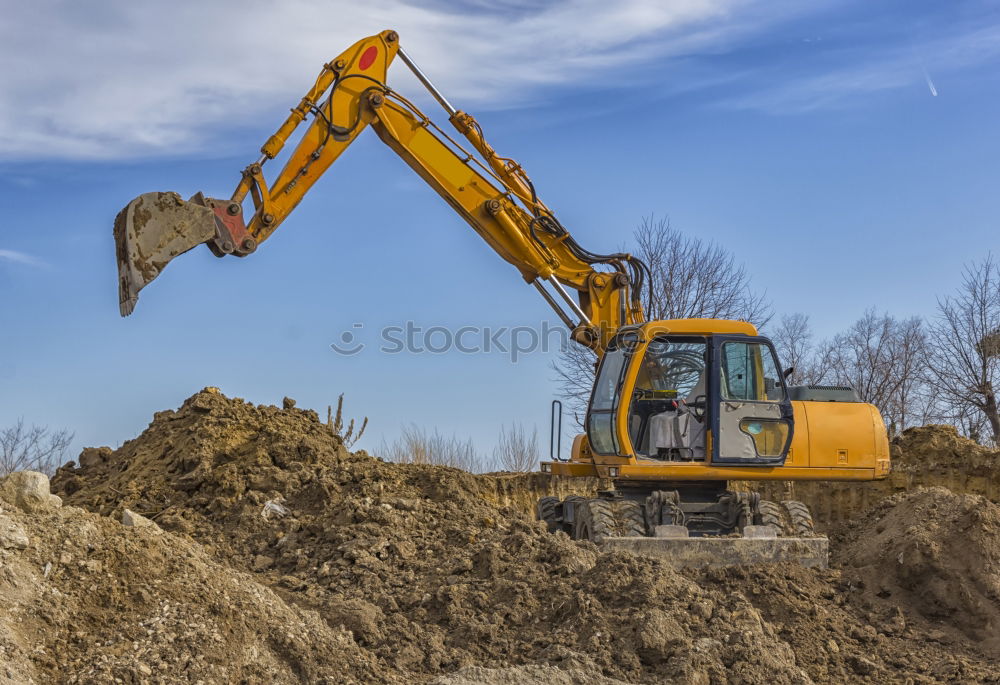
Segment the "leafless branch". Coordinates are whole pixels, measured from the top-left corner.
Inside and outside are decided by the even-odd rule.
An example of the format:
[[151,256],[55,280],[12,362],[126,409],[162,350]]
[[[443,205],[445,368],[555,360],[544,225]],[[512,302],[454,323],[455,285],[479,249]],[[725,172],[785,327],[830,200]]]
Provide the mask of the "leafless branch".
[[854,388],[863,401],[872,403],[878,407],[891,432],[896,432],[925,419],[929,412],[925,379],[929,352],[924,324],[918,317],[900,320],[871,308],[845,332],[820,345],[809,363],[813,382],[850,386]]
[[64,459],[64,453],[75,436],[66,429],[55,431],[48,428],[33,425],[28,428],[21,418],[14,425],[0,430],[0,476],[16,471],[27,470],[39,471],[51,476]]
[[931,344],[933,353],[929,367],[928,381],[936,392],[950,407],[954,415],[960,417],[969,434],[979,434],[984,423],[988,426],[989,436],[995,444],[1000,442],[1000,415],[997,404],[996,389],[1000,374],[1000,269],[991,254],[983,261],[966,266],[962,284],[954,295],[938,299],[938,314],[931,326]]
[[440,465],[458,468],[472,472],[481,472],[489,470],[489,465],[477,452],[471,439],[462,440],[456,436],[445,437],[436,430],[430,433],[425,429],[411,424],[402,428],[401,435],[391,444],[382,441],[377,453],[382,459],[399,463]]
[[537,427],[533,429],[530,435],[522,424],[515,423],[508,427],[502,425],[497,443],[494,449],[494,460],[498,467],[506,471],[522,472],[533,471],[537,469],[540,458],[538,443]]
[[[772,308],[765,294],[752,290],[750,276],[743,265],[737,263],[733,255],[720,246],[682,234],[671,226],[667,219],[643,218],[633,235],[637,256],[646,262],[651,271],[651,299],[646,314],[648,319],[697,318],[719,318],[749,321],[759,327],[765,326],[773,316]],[[552,365],[561,396],[567,400],[569,410],[582,425],[594,378],[595,354],[574,343],[569,343]]]

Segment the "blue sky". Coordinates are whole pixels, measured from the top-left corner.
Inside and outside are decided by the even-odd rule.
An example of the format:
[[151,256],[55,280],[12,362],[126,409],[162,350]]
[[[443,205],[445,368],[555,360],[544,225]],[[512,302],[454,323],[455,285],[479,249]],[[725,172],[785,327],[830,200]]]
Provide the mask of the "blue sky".
[[[957,285],[962,265],[992,249],[1000,207],[1000,8],[988,2],[770,2],[691,0],[672,2],[370,2],[259,2],[87,3],[41,1],[9,9],[0,31],[4,67],[0,114],[0,426],[24,419],[76,431],[73,453],[84,445],[117,444],[139,433],[153,415],[209,384],[258,403],[279,403],[285,394],[320,410],[345,392],[348,412],[371,417],[364,448],[394,437],[405,422],[471,437],[486,453],[502,423],[521,421],[547,434],[548,404],[555,392],[548,353],[528,354],[513,364],[505,354],[380,354],[378,331],[386,325],[536,327],[553,318],[536,294],[371,133],[360,139],[266,244],[248,259],[215,259],[202,247],[177,260],[143,294],[133,317],[119,318],[111,221],[136,194],[159,189],[227,196],[264,140],[311,83],[321,64],[364,35],[395,27],[406,49],[457,106],[478,116],[495,148],[525,165],[544,199],[583,245],[598,252],[620,247],[643,215],[669,216],[674,226],[731,248],[780,312],[807,312],[819,337],[836,333],[873,305],[901,316],[933,313],[935,297]],[[390,71],[390,83],[435,113],[401,63]],[[350,358],[329,349],[347,329],[369,346]]]

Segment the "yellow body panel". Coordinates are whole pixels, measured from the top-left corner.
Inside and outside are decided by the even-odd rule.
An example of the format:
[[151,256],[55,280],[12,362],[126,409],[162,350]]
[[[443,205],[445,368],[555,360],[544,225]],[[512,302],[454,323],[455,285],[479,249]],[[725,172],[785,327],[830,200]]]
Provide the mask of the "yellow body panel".
[[688,319],[677,319],[650,321],[636,327],[644,341],[648,341],[653,337],[666,334],[689,335],[710,335],[714,334],[727,335],[742,335],[754,336],[758,335],[757,328],[748,322],[726,319],[692,318]]
[[[763,480],[821,480],[864,481],[886,478],[890,468],[887,431],[877,408],[870,404],[853,402],[810,402],[792,401],[794,428],[790,450],[784,466],[741,465],[732,463],[713,465],[711,461],[711,431],[707,437],[707,460],[703,462],[666,461],[637,456],[628,431],[628,410],[618,410],[616,418],[618,444],[622,446],[622,455],[599,455],[591,451],[585,434],[574,440],[571,462],[543,462],[543,470],[559,475],[608,477],[618,480],[650,481]],[[746,322],[712,319],[680,319],[649,322],[629,329],[637,334],[633,359],[642,360],[648,344],[656,335],[757,335],[756,327]],[[635,360],[627,369],[620,395],[626,398],[631,396],[642,366]]]
[[571,461],[567,462],[542,462],[542,472],[565,476],[580,477],[599,477],[630,481],[703,481],[756,480],[783,481],[787,480],[836,481],[869,481],[884,478],[886,474],[881,475],[874,469],[856,468],[852,469],[793,467],[760,467],[712,466],[703,464],[650,462],[629,463],[616,467]]
[[798,467],[816,468],[851,469],[856,468],[871,469],[884,476],[888,473],[889,454],[887,434],[883,420],[873,405],[861,403],[829,402],[793,402],[795,426],[792,444],[786,464]]
[[888,476],[890,468],[888,437],[883,420],[873,405],[862,403],[828,402],[793,402],[795,430],[789,455],[783,466],[773,467],[726,465],[712,465],[710,457],[706,462],[670,462],[627,456],[604,456],[591,454],[585,435],[579,435],[574,442],[571,462],[543,462],[543,470],[557,475],[603,477],[627,480],[677,481],[714,480],[807,480],[864,481],[881,479]]

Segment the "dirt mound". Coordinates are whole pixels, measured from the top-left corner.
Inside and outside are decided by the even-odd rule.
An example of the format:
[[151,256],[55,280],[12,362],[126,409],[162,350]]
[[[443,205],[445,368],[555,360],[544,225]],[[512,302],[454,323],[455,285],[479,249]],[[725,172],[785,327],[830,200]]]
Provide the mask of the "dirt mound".
[[996,634],[1000,623],[1000,507],[980,496],[955,494],[943,488],[935,487],[895,496],[883,502],[869,516],[845,530],[842,557],[845,563],[858,570],[864,582],[865,590],[874,605],[888,603],[931,620],[943,631],[974,640],[982,649],[1000,658],[1000,637]]
[[27,513],[2,500],[0,527],[23,536],[21,544],[0,544],[0,603],[0,683],[160,683],[184,681],[220,682],[363,682],[384,677],[374,657],[356,644],[349,631],[328,625],[318,614],[288,603],[249,575],[210,561],[199,545],[152,527],[130,527],[71,506]]
[[[55,491],[71,503],[116,516],[124,507],[144,513],[168,530],[193,537],[223,562],[251,571],[292,602],[319,611],[331,626],[346,626],[360,644],[400,673],[434,675],[472,666],[504,667],[513,664],[554,664],[636,681],[665,676],[719,678],[737,664],[752,681],[802,682],[787,645],[777,644],[742,595],[710,596],[694,582],[657,563],[622,554],[599,556],[593,545],[550,534],[521,511],[488,503],[493,479],[442,467],[387,464],[361,453],[349,454],[312,411],[252,405],[207,390],[192,397],[176,412],[160,412],[143,435],[115,450],[86,450],[79,468],[64,467],[53,481]],[[732,642],[726,638],[735,626],[757,638]],[[715,606],[728,620],[708,621]],[[692,614],[693,606],[712,607]]]
[[[521,499],[509,495],[510,482],[442,467],[389,464],[362,453],[350,454],[313,412],[249,404],[206,390],[187,400],[179,410],[158,413],[144,434],[117,449],[84,449],[78,466],[63,467],[53,481],[53,490],[71,504],[116,517],[126,508],[146,515],[172,534],[155,539],[185,539],[177,554],[197,554],[201,565],[266,588],[294,616],[318,617],[324,632],[309,643],[343,668],[343,679],[443,683],[568,682],[800,683],[817,682],[932,682],[957,678],[986,680],[994,665],[974,651],[935,641],[920,624],[893,627],[875,614],[853,569],[821,571],[781,567],[679,573],[664,563],[623,553],[600,553],[593,545],[547,533],[524,509],[498,504]],[[161,543],[163,558],[138,555],[129,561],[140,574],[151,564],[179,568]],[[212,615],[214,604],[189,597],[182,616]],[[194,589],[215,571],[179,571],[193,578],[173,581]],[[244,640],[272,644],[267,627],[256,637],[248,620]],[[210,675],[205,682],[232,682],[235,677]],[[149,590],[151,601],[161,601],[157,586]],[[296,674],[304,683],[314,680],[311,672]],[[347,649],[358,662],[341,657]],[[189,654],[203,654],[193,643]]]
[[965,473],[987,469],[993,470],[1000,465],[1000,451],[986,447],[960,435],[955,427],[950,425],[926,425],[928,426],[908,428],[892,440],[891,447],[891,457],[893,461],[893,467],[908,470],[915,469],[925,471],[952,469],[958,469]]

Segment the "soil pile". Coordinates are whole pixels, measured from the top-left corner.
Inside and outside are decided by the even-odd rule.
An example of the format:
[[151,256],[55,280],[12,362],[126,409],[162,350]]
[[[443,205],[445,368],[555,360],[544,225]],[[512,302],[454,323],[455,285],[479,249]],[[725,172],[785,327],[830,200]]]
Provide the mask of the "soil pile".
[[[115,650],[92,647],[120,627],[150,620],[165,600],[178,621],[201,625],[185,643],[164,641],[140,663],[167,661],[168,669],[196,658],[217,671],[197,671],[204,682],[317,682],[335,667],[339,681],[436,682],[444,684],[534,682],[597,683],[625,682],[744,683],[872,682],[988,680],[996,664],[971,646],[937,634],[923,613],[900,613],[872,601],[861,567],[819,571],[786,566],[679,573],[662,562],[619,553],[600,553],[595,546],[548,533],[522,509],[499,504],[519,497],[498,496],[511,482],[442,467],[388,464],[362,453],[349,453],[312,411],[252,405],[208,389],[187,400],[179,410],[158,413],[145,433],[116,450],[90,448],[53,478],[53,490],[69,503],[110,517],[72,513],[103,531],[97,549],[109,548],[96,575],[67,580],[59,591],[79,597],[79,623],[68,614],[40,622],[30,637],[54,650],[46,663],[24,648],[19,664],[42,673],[97,673],[104,659],[128,659],[154,649],[154,640],[117,643]],[[44,558],[60,553],[66,522],[38,523],[53,536],[25,568],[38,575]],[[167,532],[123,528],[117,521],[126,508],[143,514]],[[80,632],[81,648],[61,656],[57,644]],[[261,653],[261,672],[245,671],[255,662],[230,656]]]
[[25,511],[0,498],[0,663],[0,683],[163,683],[294,682],[341,683],[345,672],[355,681],[379,681],[384,675],[373,656],[358,648],[349,632],[324,621],[318,614],[286,602],[251,576],[211,561],[198,544],[148,526],[125,527],[116,521],[69,506]]
[[891,441],[891,455],[894,469],[925,471],[958,471],[966,474],[973,472],[991,471],[1000,465],[1000,451],[980,445],[972,440],[960,435],[955,427],[950,425],[927,425],[927,426],[908,428]]
[[955,494],[943,488],[935,487],[895,496],[882,502],[869,516],[848,527],[843,533],[843,561],[859,572],[871,604],[894,605],[929,619],[943,632],[958,640],[971,640],[993,656],[1000,657],[1000,637],[996,634],[1000,621],[1000,507],[980,496]]
[[248,404],[208,390],[191,397],[177,412],[160,412],[143,435],[119,448],[85,451],[79,468],[63,467],[52,484],[70,503],[115,516],[125,507],[146,514],[164,529],[199,541],[221,562],[251,571],[293,604],[318,611],[331,626],[348,628],[360,647],[376,655],[381,667],[406,677],[439,675],[474,666],[498,668],[514,664],[559,665],[573,671],[636,681],[668,678],[709,681],[735,669],[749,682],[807,682],[787,645],[779,642],[743,594],[707,592],[695,582],[658,563],[620,553],[599,557],[595,546],[548,533],[521,511],[489,503],[494,478],[442,467],[389,464],[362,453],[349,454],[314,412]]

